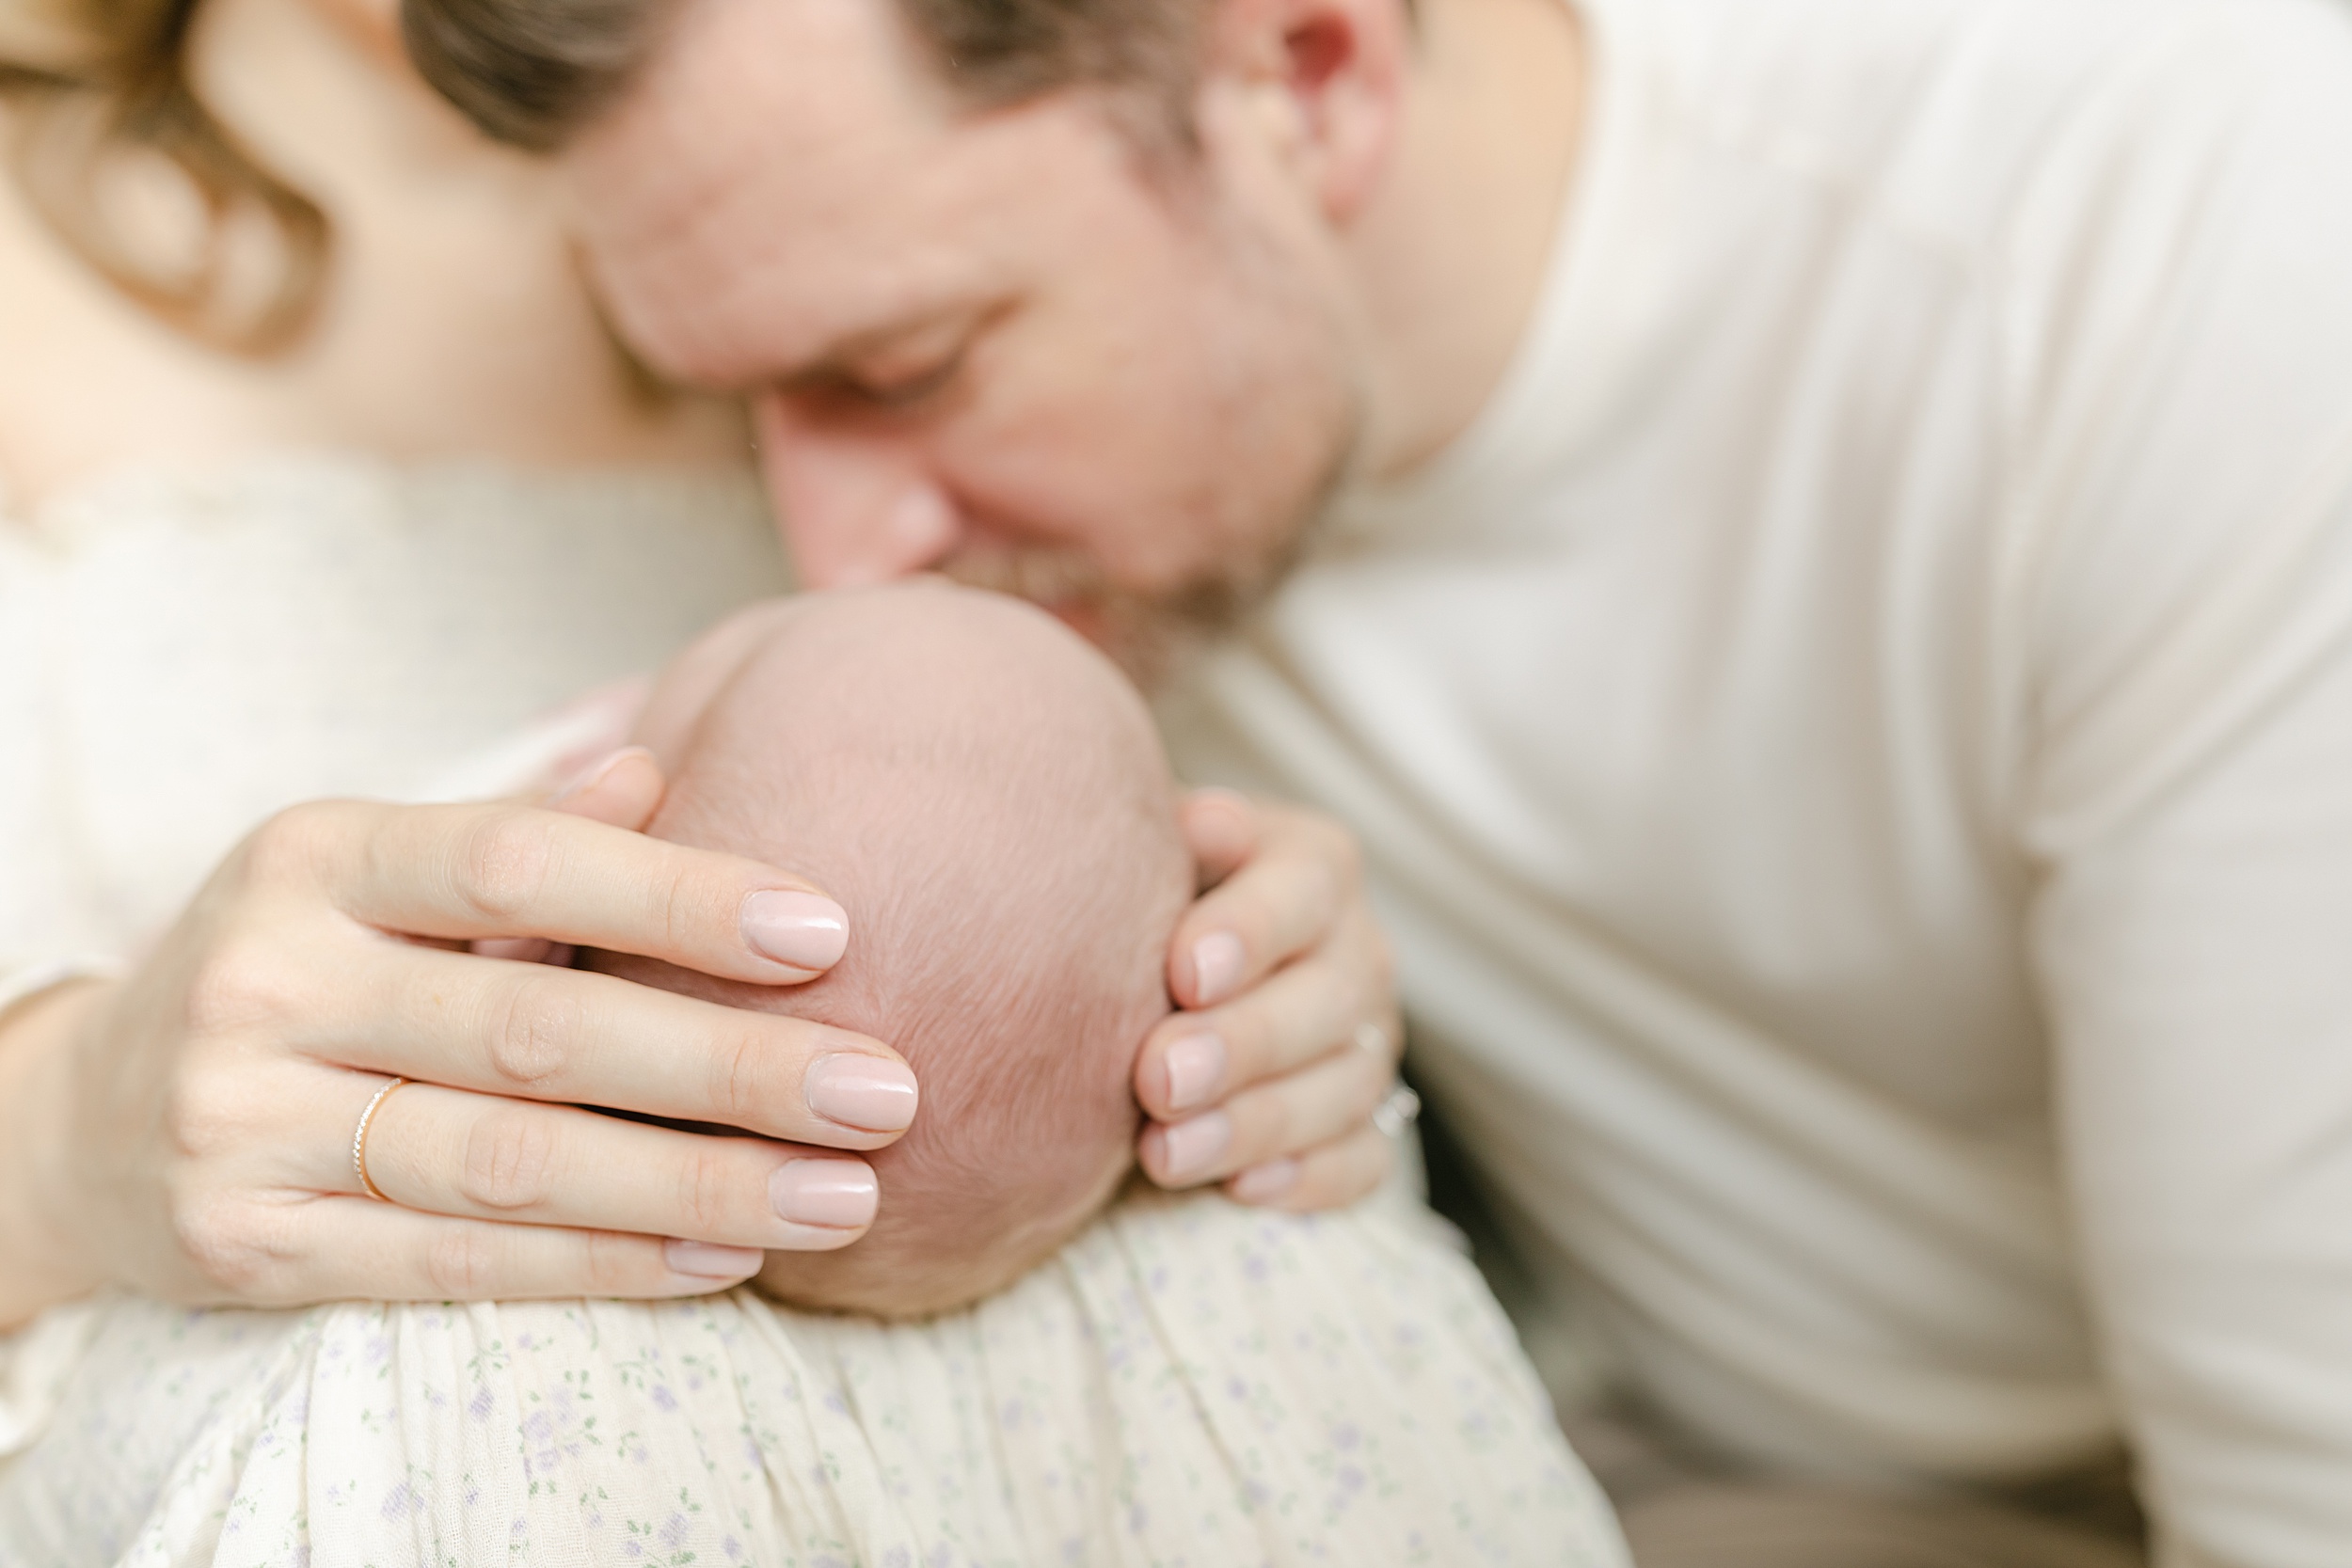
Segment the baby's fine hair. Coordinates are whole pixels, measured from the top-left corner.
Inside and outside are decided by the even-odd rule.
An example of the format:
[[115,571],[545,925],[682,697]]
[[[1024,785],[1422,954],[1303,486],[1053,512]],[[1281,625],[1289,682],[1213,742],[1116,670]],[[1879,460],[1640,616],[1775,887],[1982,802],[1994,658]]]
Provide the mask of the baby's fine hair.
[[647,729],[674,781],[651,830],[657,836],[755,858],[810,878],[850,911],[850,946],[832,973],[802,988],[755,988],[666,971],[650,977],[681,990],[853,1029],[891,1043],[917,1071],[922,1092],[916,1123],[898,1144],[870,1156],[882,1186],[880,1216],[868,1236],[839,1253],[803,1255],[770,1271],[763,1283],[800,1304],[907,1317],[949,1309],[998,1289],[1051,1253],[1110,1198],[1130,1167],[1138,1117],[1130,1087],[1134,1057],[1151,1025],[1168,1011],[1164,952],[1192,886],[1166,762],[1140,698],[1105,659],[1050,617],[1008,597],[927,583],[805,596],[741,616],[687,655],[657,693]]

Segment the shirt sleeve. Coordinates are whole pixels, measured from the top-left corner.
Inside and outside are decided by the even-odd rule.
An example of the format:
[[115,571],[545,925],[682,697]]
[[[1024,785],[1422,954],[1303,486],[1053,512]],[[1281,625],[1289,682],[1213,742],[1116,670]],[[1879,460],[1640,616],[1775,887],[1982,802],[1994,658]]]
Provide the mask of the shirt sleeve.
[[2249,22],[2190,33],[2172,60],[2140,61],[2144,135],[2074,170],[2070,205],[2099,215],[2054,341],[2031,378],[2049,390],[2027,505],[2047,521],[2033,548],[2023,822],[2036,878],[2030,940],[2056,1045],[2054,1091],[2086,1278],[2167,1568],[2335,1568],[2352,1542],[2352,28],[2329,7],[2252,0]]

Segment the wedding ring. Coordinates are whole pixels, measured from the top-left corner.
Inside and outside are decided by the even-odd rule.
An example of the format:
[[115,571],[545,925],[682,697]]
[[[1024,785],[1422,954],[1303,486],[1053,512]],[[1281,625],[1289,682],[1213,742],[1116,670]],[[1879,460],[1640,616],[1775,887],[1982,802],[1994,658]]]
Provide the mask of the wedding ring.
[[1422,1107],[1421,1099],[1412,1088],[1400,1082],[1373,1113],[1372,1120],[1375,1129],[1385,1136],[1393,1139],[1400,1137],[1418,1119]]
[[381,1106],[393,1091],[410,1082],[404,1077],[394,1076],[377,1089],[360,1115],[354,1135],[352,1147],[353,1164],[359,1182],[367,1196],[380,1202],[392,1202],[374,1183],[369,1174],[366,1157],[368,1140],[373,1123]]

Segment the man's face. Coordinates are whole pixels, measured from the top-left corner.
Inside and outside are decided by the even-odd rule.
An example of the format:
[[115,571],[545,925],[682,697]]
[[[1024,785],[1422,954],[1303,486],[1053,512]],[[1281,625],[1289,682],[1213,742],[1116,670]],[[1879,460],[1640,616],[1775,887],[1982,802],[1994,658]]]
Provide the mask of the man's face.
[[1317,284],[1321,232],[1280,178],[1245,112],[1205,121],[1201,146],[1150,152],[1104,95],[1073,90],[987,114],[959,110],[886,0],[693,0],[643,80],[573,153],[596,277],[623,332],[661,373],[753,397],[764,468],[804,580],[815,588],[863,583],[931,568],[1036,597],[1132,664],[1150,668],[1177,623],[1227,616],[1270,582],[1348,455],[1359,420],[1356,378],[1337,314]]

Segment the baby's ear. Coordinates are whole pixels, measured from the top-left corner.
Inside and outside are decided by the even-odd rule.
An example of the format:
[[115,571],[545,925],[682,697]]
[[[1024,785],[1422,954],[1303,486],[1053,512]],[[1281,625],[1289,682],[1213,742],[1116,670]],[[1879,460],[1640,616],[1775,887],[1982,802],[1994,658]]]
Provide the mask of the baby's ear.
[[795,607],[792,599],[782,598],[758,602],[728,617],[698,638],[664,668],[639,720],[633,738],[651,751],[666,771],[675,772],[705,711],[722,689]]

